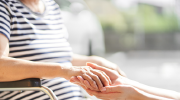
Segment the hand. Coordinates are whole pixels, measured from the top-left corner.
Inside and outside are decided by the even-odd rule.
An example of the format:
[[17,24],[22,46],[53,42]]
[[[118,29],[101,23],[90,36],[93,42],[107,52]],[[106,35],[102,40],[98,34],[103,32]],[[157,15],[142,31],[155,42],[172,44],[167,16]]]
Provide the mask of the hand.
[[107,68],[110,69],[117,71],[120,75],[126,77],[126,74],[121,70],[119,66],[101,57],[95,56],[91,56],[91,59],[94,59],[92,61],[97,64],[99,65]]
[[100,99],[105,100],[140,100],[138,97],[139,93],[138,95],[139,92],[133,87],[128,85],[117,85],[115,86],[110,86],[106,87],[106,92],[100,92],[94,91],[87,89],[86,90],[88,93],[89,94],[92,96],[93,95]]
[[[93,68],[93,69],[97,69],[103,71],[108,75],[112,82],[112,84],[109,84],[112,86],[126,84],[127,82],[126,83],[126,78],[121,76],[122,75],[119,75],[116,71],[106,68],[102,67],[92,63],[87,63],[87,66],[89,66]],[[79,83],[77,84],[79,85],[80,84],[84,86],[86,86],[86,88],[88,88],[92,90],[94,90],[90,84],[87,80],[84,80],[84,78],[80,76],[76,76],[78,77],[74,77],[70,79],[71,80],[69,81],[74,80],[74,81],[72,81],[73,83],[75,81],[76,83],[75,84]],[[103,88],[101,91],[105,91]]]
[[100,66],[96,64],[91,63],[87,63],[87,66],[89,66],[94,69],[100,70],[104,72],[108,75],[112,82],[111,86],[118,85],[126,85],[127,83],[127,78],[123,77],[124,76],[119,75],[117,71],[113,70],[103,67]]
[[84,88],[89,95],[93,96],[93,95],[100,99],[105,100],[141,100],[138,97],[138,93],[134,87],[127,85],[123,85],[109,86],[105,87],[105,91],[106,89],[105,93],[104,91],[102,92],[94,91],[87,88],[87,85],[86,87],[84,83],[83,85],[77,77],[72,77],[70,81],[74,83],[75,84],[79,85]]
[[109,86],[111,83],[111,81],[109,77],[102,71],[95,69],[90,68],[92,67],[86,66],[82,66],[78,67],[72,67],[70,71],[68,72],[70,75],[71,76],[83,76],[81,77],[87,81],[89,85],[92,89],[97,91],[105,89],[102,87],[107,86]]
[[[106,86],[104,91],[100,92],[93,91],[88,89],[89,88],[91,89],[89,85],[88,85],[86,80],[85,80],[81,77],[80,79],[76,77],[72,77],[69,81],[74,80],[71,82],[75,82],[75,84],[78,84],[84,88],[90,95],[94,95],[101,99],[108,100],[171,100],[173,99],[164,98],[164,95],[163,97],[157,96],[154,94],[150,94],[142,89],[136,89],[139,87],[132,87],[131,83],[133,82],[126,78],[121,76],[122,75],[118,75],[116,71],[114,73],[113,70],[107,69],[99,66],[95,64],[90,63],[86,64],[88,65],[95,69],[98,69],[105,72],[110,78],[112,81],[112,82],[111,86]],[[172,98],[172,96],[169,96],[169,98]],[[137,84],[136,81],[135,83]],[[169,92],[170,93],[173,91]],[[157,90],[156,88],[155,90]]]
[[147,93],[132,86],[128,85],[124,85],[108,86],[104,88],[106,88],[106,92],[99,92],[90,90],[84,85],[80,83],[77,77],[72,77],[71,80],[73,82],[76,84],[77,84],[83,87],[87,92],[89,94],[92,96],[94,95],[95,96],[100,99],[105,100],[174,100],[176,99],[172,99],[161,97]]

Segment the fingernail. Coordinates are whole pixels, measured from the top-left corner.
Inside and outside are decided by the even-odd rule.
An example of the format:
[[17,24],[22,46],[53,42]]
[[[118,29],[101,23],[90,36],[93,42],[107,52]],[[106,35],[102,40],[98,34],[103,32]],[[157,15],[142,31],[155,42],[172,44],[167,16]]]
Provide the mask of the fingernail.
[[102,92],[106,91],[106,88],[104,87],[102,88],[101,89]]

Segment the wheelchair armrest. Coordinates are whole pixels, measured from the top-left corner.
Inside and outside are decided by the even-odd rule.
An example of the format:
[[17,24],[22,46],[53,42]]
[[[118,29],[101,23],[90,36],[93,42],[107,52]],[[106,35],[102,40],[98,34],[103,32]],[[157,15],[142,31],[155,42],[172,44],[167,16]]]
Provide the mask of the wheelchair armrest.
[[41,87],[41,80],[37,78],[30,78],[28,79],[21,80],[17,81],[5,82],[0,82],[0,88],[14,88],[27,87]]

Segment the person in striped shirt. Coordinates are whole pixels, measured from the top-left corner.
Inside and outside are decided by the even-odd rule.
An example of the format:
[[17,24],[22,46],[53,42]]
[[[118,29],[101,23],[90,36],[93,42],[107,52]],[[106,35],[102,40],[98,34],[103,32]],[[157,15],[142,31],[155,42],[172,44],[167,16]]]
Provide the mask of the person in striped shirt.
[[[67,41],[68,36],[66,28],[63,23],[60,10],[58,5],[52,0],[0,0],[0,82],[11,81],[19,80],[29,78],[42,78],[42,84],[48,87],[53,90],[53,91],[60,100],[81,100],[85,99],[81,92],[80,87],[76,85],[69,82],[70,77],[75,76],[81,75],[84,79],[89,80],[90,84],[96,89],[104,90],[103,85],[109,85],[110,81],[109,77],[103,72],[98,70],[95,70],[86,65],[86,62],[93,62],[105,67],[107,67],[116,70],[123,75],[123,73],[116,64],[110,62],[103,58],[94,56],[84,56],[72,53],[71,47]],[[25,91],[21,92],[13,91],[6,92],[0,91],[0,100],[48,100],[49,97],[43,93],[38,91]],[[99,87],[94,87],[96,83]]]

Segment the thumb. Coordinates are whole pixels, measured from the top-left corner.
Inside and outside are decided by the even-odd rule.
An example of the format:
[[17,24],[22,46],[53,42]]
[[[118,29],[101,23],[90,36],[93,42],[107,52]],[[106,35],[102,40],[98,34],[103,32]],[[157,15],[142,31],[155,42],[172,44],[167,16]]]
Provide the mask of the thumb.
[[106,72],[104,73],[108,73],[110,69],[108,69],[104,67],[98,65],[94,63],[88,62],[87,61],[86,65],[91,67],[91,68],[100,70]]

